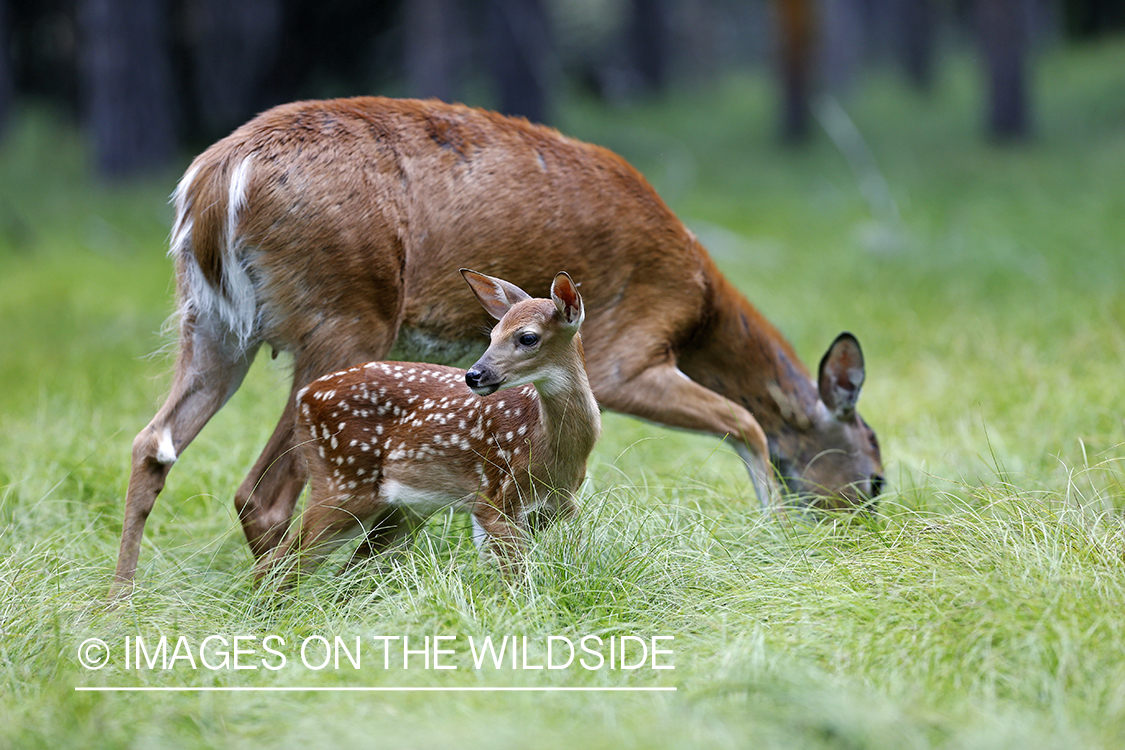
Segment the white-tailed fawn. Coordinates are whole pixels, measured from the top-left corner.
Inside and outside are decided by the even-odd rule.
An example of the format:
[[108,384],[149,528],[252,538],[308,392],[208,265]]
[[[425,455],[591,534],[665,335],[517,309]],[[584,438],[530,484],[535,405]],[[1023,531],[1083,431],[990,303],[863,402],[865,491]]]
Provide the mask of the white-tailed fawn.
[[556,274],[549,299],[536,299],[506,281],[463,269],[461,273],[486,311],[499,321],[491,331],[489,348],[469,370],[422,363],[370,362],[322,377],[297,394],[298,431],[311,482],[308,503],[299,522],[272,553],[259,562],[256,572],[259,580],[275,567],[292,563],[281,583],[289,583],[298,568],[306,573],[342,542],[361,534],[360,554],[377,553],[404,537],[429,515],[447,508],[471,514],[474,543],[497,560],[508,576],[519,569],[528,534],[539,525],[575,512],[575,494],[585,477],[587,459],[600,433],[600,413],[588,381],[580,331],[584,315],[582,299],[567,273]]

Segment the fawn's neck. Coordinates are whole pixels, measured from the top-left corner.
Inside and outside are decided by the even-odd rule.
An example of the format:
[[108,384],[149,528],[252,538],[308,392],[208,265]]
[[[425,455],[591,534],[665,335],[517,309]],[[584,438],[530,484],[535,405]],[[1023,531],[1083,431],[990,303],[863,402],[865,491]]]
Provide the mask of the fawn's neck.
[[586,460],[601,431],[600,411],[588,380],[580,338],[576,335],[574,356],[562,364],[549,379],[534,384],[540,400],[540,427],[543,437],[541,454],[532,460],[543,466],[546,471],[542,479],[557,488],[576,489],[585,475]]

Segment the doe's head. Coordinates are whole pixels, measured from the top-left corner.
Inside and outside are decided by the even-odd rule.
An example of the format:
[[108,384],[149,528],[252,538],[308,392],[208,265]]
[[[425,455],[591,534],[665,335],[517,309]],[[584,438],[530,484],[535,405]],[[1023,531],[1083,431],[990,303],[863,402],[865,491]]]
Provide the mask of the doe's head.
[[532,383],[542,389],[572,373],[576,360],[579,367],[584,367],[580,338],[577,333],[584,319],[583,303],[574,282],[566,272],[558,272],[552,284],[550,300],[534,298],[510,282],[462,268],[461,273],[485,310],[500,322],[491,331],[489,348],[466,373],[466,384],[478,395],[488,395],[499,389]]
[[858,413],[856,406],[865,378],[864,358],[858,340],[846,331],[838,336],[820,361],[816,384],[820,401],[811,418],[780,440],[787,444],[778,446],[786,457],[776,463],[788,491],[822,509],[850,509],[873,510],[878,497],[884,489],[883,465],[879,443],[874,432]]

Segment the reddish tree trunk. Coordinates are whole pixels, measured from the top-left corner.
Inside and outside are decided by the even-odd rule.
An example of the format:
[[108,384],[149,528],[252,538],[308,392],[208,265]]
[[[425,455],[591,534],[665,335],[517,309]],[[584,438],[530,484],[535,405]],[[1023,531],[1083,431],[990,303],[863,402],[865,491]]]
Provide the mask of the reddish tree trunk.
[[780,87],[782,96],[781,136],[785,141],[795,142],[807,140],[810,132],[811,112],[810,105],[815,38],[815,18],[811,0],[777,0]]

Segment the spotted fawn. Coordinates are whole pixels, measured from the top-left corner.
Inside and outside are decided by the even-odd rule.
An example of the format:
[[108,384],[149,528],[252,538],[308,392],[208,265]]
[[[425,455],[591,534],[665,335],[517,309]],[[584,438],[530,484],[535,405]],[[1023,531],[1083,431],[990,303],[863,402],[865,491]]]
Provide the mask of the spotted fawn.
[[[434,364],[371,362],[321,377],[297,394],[298,429],[311,480],[309,501],[299,524],[257,567],[258,580],[287,558],[296,555],[304,573],[347,539],[363,534],[358,555],[380,552],[410,533],[425,517],[447,508],[471,514],[474,543],[509,575],[519,569],[528,534],[540,524],[574,513],[574,494],[585,477],[587,459],[600,432],[599,410],[588,381],[579,329],[584,317],[583,302],[570,276],[561,272],[553,280],[550,299],[535,299],[511,283],[463,269],[461,273],[487,312],[500,321],[491,331],[489,348],[468,371]],[[289,570],[282,585],[290,583],[295,570]]]

